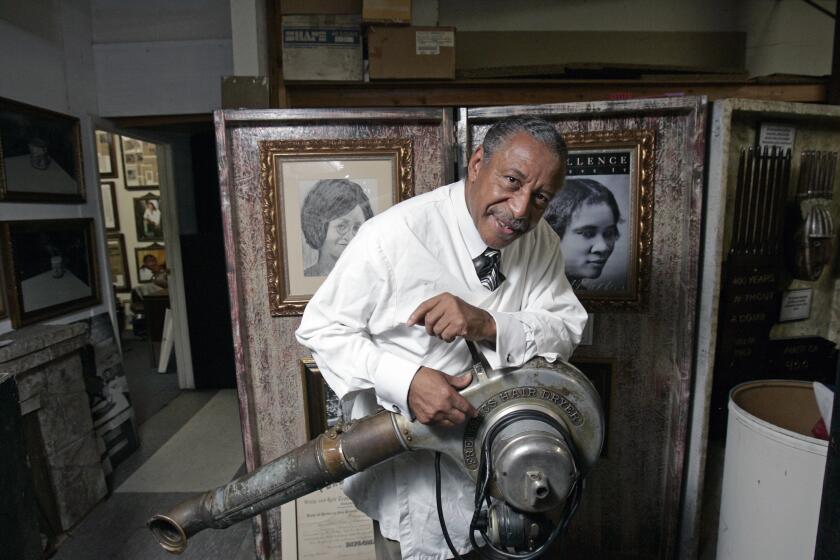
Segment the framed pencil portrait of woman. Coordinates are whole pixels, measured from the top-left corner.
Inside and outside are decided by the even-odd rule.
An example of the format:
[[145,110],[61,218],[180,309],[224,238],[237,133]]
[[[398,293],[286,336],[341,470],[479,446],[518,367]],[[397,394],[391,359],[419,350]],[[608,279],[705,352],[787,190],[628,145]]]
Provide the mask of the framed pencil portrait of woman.
[[653,194],[654,132],[647,130],[622,130],[589,132],[564,136],[569,148],[566,182],[543,216],[560,237],[566,273],[578,297],[589,311],[633,311],[642,309],[650,263],[653,217]]
[[265,141],[260,143],[262,204],[266,235],[266,259],[271,313],[276,316],[301,315],[309,299],[322,283],[360,227],[366,220],[414,194],[411,139],[352,139],[351,140]]

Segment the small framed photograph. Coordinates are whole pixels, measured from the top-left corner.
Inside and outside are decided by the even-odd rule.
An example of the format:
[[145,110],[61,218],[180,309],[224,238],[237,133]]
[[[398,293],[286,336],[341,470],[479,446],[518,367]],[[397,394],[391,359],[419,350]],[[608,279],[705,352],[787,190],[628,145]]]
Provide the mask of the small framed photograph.
[[157,243],[148,246],[135,248],[135,261],[137,277],[139,283],[148,283],[152,281],[156,275],[166,269],[166,250],[164,246]]
[[0,98],[0,200],[32,202],[84,202],[85,196],[79,120],[73,117]]
[[565,135],[569,150],[565,185],[551,202],[544,217],[560,237],[566,273],[578,297],[589,311],[637,311],[643,309],[650,266],[653,218],[654,160],[654,132],[650,130],[623,130],[576,133]]
[[131,286],[124,235],[119,233],[113,233],[108,235],[107,240],[107,253],[112,282],[117,292],[130,292]]
[[338,258],[364,221],[414,194],[411,139],[353,139],[349,140],[268,141],[260,142],[262,207],[265,226],[269,296],[272,316],[301,315],[309,299],[330,272]]
[[137,241],[139,242],[164,241],[162,226],[160,203],[160,194],[150,192],[141,197],[137,197],[133,199]]
[[100,182],[101,190],[101,197],[104,222],[107,232],[115,232],[119,231],[120,227],[116,194],[116,186],[115,182],[107,181]]
[[607,456],[607,452],[609,440],[609,431],[610,409],[612,400],[613,384],[613,373],[615,370],[615,360],[610,358],[581,358],[572,356],[569,363],[581,371],[593,384],[600,397],[604,415],[605,436],[601,456],[603,457]]
[[60,220],[35,220],[2,223],[2,241],[5,277],[12,323],[15,328],[97,304],[100,300],[99,280],[94,237],[94,223],[92,219],[64,219]]
[[96,138],[97,156],[97,160],[99,175],[101,179],[112,178],[118,177],[116,151],[114,135],[106,131],[98,130],[95,132]]
[[314,360],[310,358],[303,358],[300,367],[302,383],[304,389],[307,433],[307,439],[312,439],[337,423],[342,419],[342,413],[340,401],[336,394],[325,382]]
[[151,187],[159,188],[159,176],[157,152],[155,144],[124,136],[120,136],[121,142],[124,175],[126,190],[145,190]]
[[[8,315],[8,307],[6,303],[5,285],[3,269],[3,260],[4,259],[0,258],[0,319],[5,319]],[[2,244],[0,244],[0,251],[2,251]]]

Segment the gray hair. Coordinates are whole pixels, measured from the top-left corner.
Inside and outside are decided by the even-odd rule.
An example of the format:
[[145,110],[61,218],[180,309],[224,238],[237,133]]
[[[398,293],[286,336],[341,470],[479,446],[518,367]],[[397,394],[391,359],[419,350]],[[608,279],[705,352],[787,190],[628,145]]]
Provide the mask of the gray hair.
[[544,145],[557,156],[563,165],[568,154],[565,142],[560,134],[552,124],[544,119],[532,116],[524,115],[506,117],[494,123],[486,133],[482,143],[484,158],[489,160],[496,151],[500,148],[513,136],[519,133],[525,133]]

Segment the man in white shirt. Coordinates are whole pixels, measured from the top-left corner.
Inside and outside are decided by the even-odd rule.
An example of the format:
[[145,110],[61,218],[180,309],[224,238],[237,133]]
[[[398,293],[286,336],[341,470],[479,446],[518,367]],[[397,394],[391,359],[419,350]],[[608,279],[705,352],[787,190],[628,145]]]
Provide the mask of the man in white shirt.
[[[472,359],[465,340],[475,341],[493,368],[519,367],[537,354],[551,360],[568,357],[580,339],[587,316],[566,279],[557,235],[541,218],[550,200],[562,188],[567,148],[550,122],[528,117],[511,117],[493,125],[469,161],[467,179],[402,202],[365,223],[343,254],[327,279],[308,304],[296,338],[310,349],[325,379],[342,399],[351,403],[353,418],[372,413],[378,405],[423,423],[454,427],[477,413],[458,391],[471,383],[470,375],[456,376],[470,367]],[[399,542],[400,555],[411,560],[442,560],[452,556],[440,531],[434,496],[434,458],[431,453],[413,452],[345,480],[344,489],[357,507],[375,520],[383,538]],[[470,551],[468,528],[473,508],[474,483],[451,459],[442,457],[443,512],[453,543],[461,555]],[[387,547],[377,547],[377,557],[385,557]]]

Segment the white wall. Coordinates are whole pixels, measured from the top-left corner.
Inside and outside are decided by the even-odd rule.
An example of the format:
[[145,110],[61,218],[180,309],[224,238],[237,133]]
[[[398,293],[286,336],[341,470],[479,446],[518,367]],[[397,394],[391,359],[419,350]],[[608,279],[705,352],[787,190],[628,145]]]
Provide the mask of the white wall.
[[208,113],[221,107],[221,78],[234,73],[231,34],[231,0],[145,0],[141,2],[127,2],[123,0],[91,0],[96,79],[100,115],[104,117]]
[[[439,25],[456,27],[462,31],[522,30],[545,31],[558,30],[581,31],[624,31],[747,32],[746,64],[748,72],[754,76],[782,73],[817,75],[830,74],[833,45],[833,20],[800,0],[566,0],[562,1],[536,0],[439,0]],[[833,12],[837,8],[834,0],[817,0],[818,4]]]
[[[834,20],[800,0],[741,0],[740,26],[747,32],[746,64],[751,74],[758,76],[779,73],[813,75],[827,75],[831,73],[834,32]],[[837,11],[836,1],[816,0],[818,4],[832,12]]]
[[[91,41],[92,33],[89,0],[28,0],[24,2],[0,0],[0,82],[0,96],[80,118],[84,172],[87,200],[83,204],[0,203],[0,220],[52,219],[65,218],[94,218],[96,225],[96,239],[101,292],[103,299],[102,304],[48,321],[48,323],[68,323],[113,309],[104,244],[105,240],[100,207],[100,191],[97,181],[93,121],[97,108]],[[0,334],[11,330],[10,319],[0,320]]]

